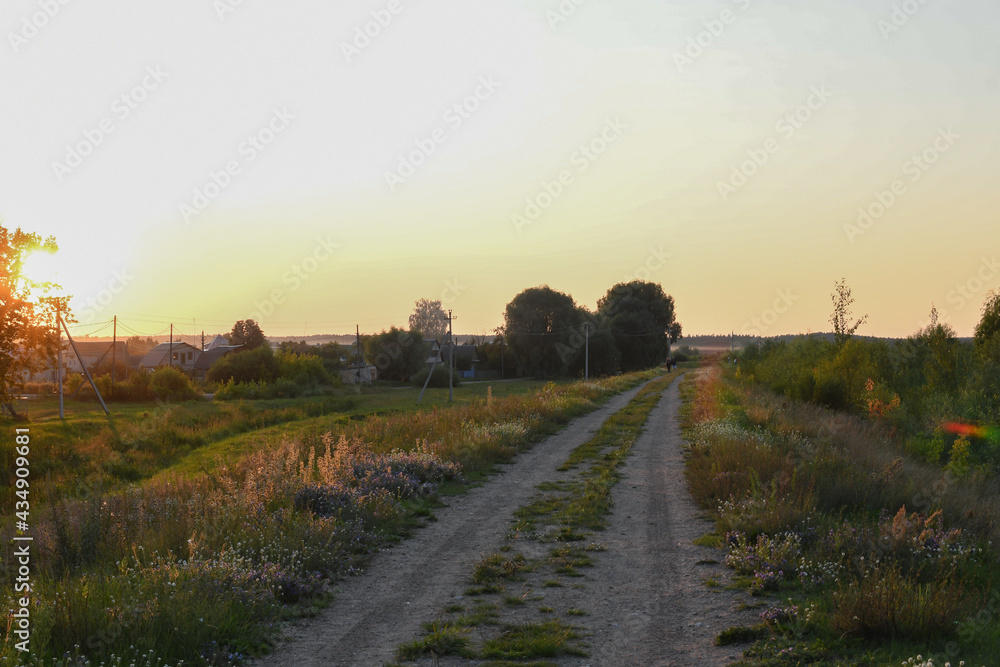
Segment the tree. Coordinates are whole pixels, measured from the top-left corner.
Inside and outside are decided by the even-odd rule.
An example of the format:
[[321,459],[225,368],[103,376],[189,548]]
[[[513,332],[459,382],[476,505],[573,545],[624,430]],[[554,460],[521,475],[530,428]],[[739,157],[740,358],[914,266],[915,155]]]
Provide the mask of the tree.
[[1000,349],[1000,311],[1000,290],[991,290],[986,296],[982,309],[982,316],[975,329],[974,336],[974,343],[977,350],[984,353],[992,354]]
[[923,381],[932,392],[938,391],[953,392],[958,388],[960,374],[959,369],[958,343],[955,330],[949,325],[939,322],[936,307],[932,306],[929,325],[916,334],[914,343],[917,349],[923,353]]
[[157,345],[157,341],[149,336],[144,337],[136,335],[127,337],[126,342],[130,356],[143,356]]
[[851,338],[859,327],[866,322],[868,318],[867,314],[852,322],[851,305],[854,301],[851,290],[846,284],[846,279],[842,279],[835,283],[835,290],[831,295],[834,306],[834,310],[831,316],[830,321],[834,327],[835,341],[838,347],[842,345]]
[[281,368],[278,361],[270,347],[265,345],[252,350],[234,352],[219,359],[209,368],[206,377],[209,382],[224,383],[230,380],[238,384],[257,382],[270,383],[275,381],[279,376]]
[[375,335],[364,337],[364,347],[366,360],[378,368],[379,378],[389,380],[407,382],[415,374],[424,368],[429,352],[421,331],[413,330],[408,331],[395,327]]
[[59,286],[48,282],[37,282],[23,275],[24,261],[29,254],[39,251],[56,252],[57,245],[53,237],[44,238],[18,229],[11,231],[0,225],[0,329],[0,403],[5,411],[16,417],[12,401],[23,386],[25,374],[42,369],[56,354],[58,338],[56,334],[56,308],[67,318],[68,309],[65,297],[49,297],[49,292]]
[[505,308],[504,336],[508,347],[512,352],[522,373],[544,378],[552,376],[567,375],[583,353],[585,341],[582,315],[571,296],[554,290],[546,285],[521,291]]
[[326,371],[332,375],[336,375],[344,365],[344,360],[350,356],[350,349],[335,342],[330,342],[320,345],[310,345],[303,340],[298,342],[292,341],[286,341],[279,344],[278,349],[282,351],[291,352],[298,354],[314,355],[320,358]]
[[234,345],[242,345],[248,349],[255,349],[266,345],[267,343],[264,333],[256,322],[251,319],[237,321],[234,325],[232,330],[227,336],[228,341]]
[[443,311],[441,300],[430,301],[426,299],[416,300],[414,313],[409,316],[409,329],[421,332],[425,338],[442,341],[448,332],[448,315]]
[[638,370],[658,365],[665,361],[669,351],[669,345],[681,336],[681,325],[676,321],[674,301],[659,284],[640,280],[627,283],[620,283],[612,287],[598,302],[598,314],[607,322],[621,356],[621,369],[626,370]]

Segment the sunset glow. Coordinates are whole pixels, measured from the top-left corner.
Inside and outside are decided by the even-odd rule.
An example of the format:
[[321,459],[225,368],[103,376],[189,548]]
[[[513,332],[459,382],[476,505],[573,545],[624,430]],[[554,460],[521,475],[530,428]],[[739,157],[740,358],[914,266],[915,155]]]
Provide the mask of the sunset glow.
[[158,332],[173,323],[188,332],[228,329],[234,320],[258,314],[270,334],[338,333],[404,324],[417,298],[443,299],[459,316],[459,331],[477,334],[499,326],[505,304],[523,288],[547,283],[591,309],[613,283],[646,275],[675,297],[685,332],[765,335],[827,330],[833,281],[846,278],[869,322],[860,334],[906,337],[924,325],[932,303],[961,336],[971,335],[986,293],[1000,286],[994,176],[1000,169],[995,117],[1000,104],[1000,62],[990,27],[1000,19],[1000,6],[986,2],[919,4],[916,13],[895,16],[891,5],[854,0],[824,7],[722,0],[668,5],[491,0],[485,2],[288,4],[178,2],[167,6],[67,5],[32,32],[35,3],[17,0],[3,9],[10,32],[0,82],[16,101],[0,110],[0,141],[5,157],[0,185],[0,212],[8,225],[55,236],[60,246],[58,274],[85,332],[118,315],[139,331]]

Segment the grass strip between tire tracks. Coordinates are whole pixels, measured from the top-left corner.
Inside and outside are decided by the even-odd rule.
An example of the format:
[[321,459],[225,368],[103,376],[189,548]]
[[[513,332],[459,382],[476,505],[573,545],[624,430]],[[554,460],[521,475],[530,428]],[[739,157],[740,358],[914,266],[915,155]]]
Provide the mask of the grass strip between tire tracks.
[[[565,588],[559,577],[584,577],[579,569],[593,566],[591,553],[604,550],[599,543],[582,544],[596,531],[603,530],[612,507],[611,491],[621,477],[620,467],[625,462],[663,391],[681,374],[675,371],[648,382],[627,405],[607,418],[595,435],[575,448],[558,470],[575,473],[573,479],[539,484],[539,495],[514,512],[514,524],[499,552],[488,554],[474,567],[466,595],[473,597],[471,611],[463,603],[447,606],[434,621],[425,624],[424,635],[397,648],[397,660],[412,661],[424,657],[454,656],[471,659],[476,657],[505,661],[491,664],[541,664],[524,662],[564,655],[587,655],[578,640],[584,636],[580,629],[555,617],[556,608],[545,605],[535,607],[527,602],[541,602],[545,596],[537,591]],[[555,544],[544,555],[528,558],[515,545],[519,541]],[[505,594],[512,582],[522,582],[525,592],[521,595]],[[565,616],[583,616],[587,613],[576,606],[561,610]],[[518,622],[503,622],[503,611],[517,610]]]

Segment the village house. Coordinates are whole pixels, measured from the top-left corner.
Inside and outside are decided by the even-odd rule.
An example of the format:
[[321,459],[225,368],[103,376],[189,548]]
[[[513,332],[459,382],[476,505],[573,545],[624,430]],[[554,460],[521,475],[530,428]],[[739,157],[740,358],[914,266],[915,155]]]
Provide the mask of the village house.
[[202,353],[198,348],[184,342],[176,342],[172,343],[162,343],[154,347],[144,356],[139,365],[139,369],[154,369],[169,366],[188,372],[193,371],[196,364]]

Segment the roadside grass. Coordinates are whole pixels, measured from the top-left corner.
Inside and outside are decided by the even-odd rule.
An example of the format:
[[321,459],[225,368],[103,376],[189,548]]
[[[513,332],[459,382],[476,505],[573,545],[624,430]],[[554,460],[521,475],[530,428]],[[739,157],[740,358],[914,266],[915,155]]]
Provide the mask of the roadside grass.
[[759,625],[729,629],[718,636],[719,644],[750,643],[739,666],[801,665],[900,665],[919,655],[935,664],[991,664],[1000,652],[1000,591],[997,587],[998,562],[993,548],[1000,512],[993,479],[949,479],[941,469],[910,457],[877,425],[793,401],[744,384],[715,367],[685,380],[682,386],[687,481],[694,498],[715,520],[716,532],[698,541],[724,549],[726,565],[734,570],[736,584],[761,600]]
[[[168,663],[231,665],[269,650],[281,619],[310,614],[328,598],[327,582],[357,571],[378,550],[431,516],[440,493],[455,493],[573,417],[650,376],[647,372],[586,383],[514,383],[493,395],[487,386],[473,386],[457,405],[413,407],[413,391],[376,392],[373,399],[344,397],[345,402],[307,400],[165,406],[160,412],[129,405],[112,427],[102,417],[32,423],[32,491],[48,483],[48,502],[32,506],[33,566],[32,655],[27,664],[46,666],[69,655],[77,665],[154,664],[148,655]],[[186,454],[183,444],[172,450],[169,469],[137,483],[126,483],[103,470],[111,438],[135,433],[161,443],[163,454],[178,441],[197,448]],[[0,530],[3,563],[12,560],[12,520]],[[12,610],[15,570],[8,568],[0,604]],[[10,632],[0,646],[0,661],[19,658]],[[79,487],[69,484],[71,464],[77,464],[83,479]],[[474,609],[469,624],[487,623],[491,614]],[[14,480],[4,472],[0,482],[8,496]],[[456,640],[456,634],[442,628],[440,642]],[[287,421],[259,429],[269,419]],[[243,427],[257,430],[229,436]]]
[[[595,531],[604,530],[611,507],[611,490],[620,477],[619,471],[662,393],[680,374],[675,372],[661,376],[644,386],[625,407],[607,418],[595,435],[574,449],[559,470],[575,472],[571,479],[544,482],[537,487],[538,494],[514,513],[512,528],[498,552],[486,556],[474,565],[466,595],[498,596],[494,608],[500,613],[472,626],[485,639],[471,647],[472,657],[495,661],[483,663],[493,665],[549,664],[534,659],[568,655],[587,656],[586,650],[579,645],[580,629],[552,617],[557,613],[570,617],[586,617],[587,611],[574,605],[560,610],[546,601],[544,591],[569,590],[561,577],[582,580],[586,568],[594,567],[593,553],[604,551],[604,545],[592,541],[585,544]],[[544,556],[527,558],[517,546],[521,539],[551,545]],[[412,645],[418,644],[428,636],[424,636],[400,647],[399,660],[406,660]],[[515,615],[520,622],[499,625],[504,615]],[[510,594],[509,587],[516,580],[523,592],[518,595]],[[445,618],[452,623],[456,621],[446,608],[439,620]],[[572,590],[582,589],[583,585],[573,585]],[[533,608],[528,602],[542,602]]]

